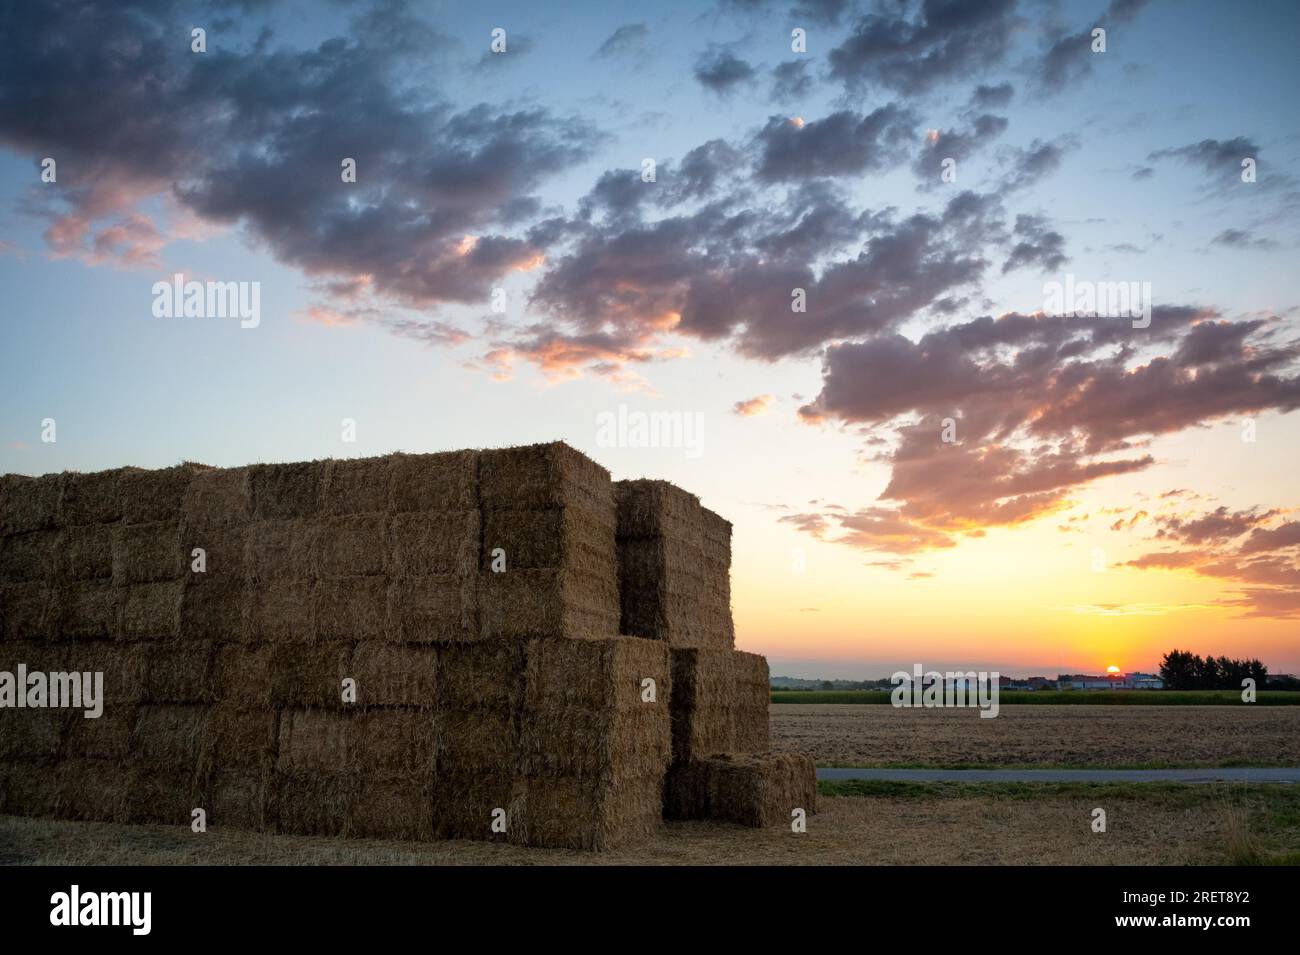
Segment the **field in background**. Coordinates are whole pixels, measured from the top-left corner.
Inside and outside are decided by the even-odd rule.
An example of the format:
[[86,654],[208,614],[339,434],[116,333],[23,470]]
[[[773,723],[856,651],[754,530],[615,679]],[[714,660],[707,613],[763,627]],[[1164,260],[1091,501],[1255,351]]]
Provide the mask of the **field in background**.
[[[214,829],[201,835],[179,826],[143,826],[0,817],[0,864],[277,864],[405,864],[593,865],[614,864],[1043,864],[1181,864],[1300,863],[1300,786],[1170,786],[1158,784],[1060,785],[823,783],[819,814],[810,817],[808,833],[796,835],[783,827],[757,830],[712,823],[669,823],[648,843],[607,853],[585,853],[463,841],[423,843],[315,838]],[[1107,810],[1107,833],[1091,832],[1092,810],[1099,805]]]
[[1004,708],[996,718],[981,718],[975,709],[906,709],[883,706],[773,704],[771,711],[772,748],[808,753],[818,765],[967,767],[972,766],[1045,766],[1117,767],[1200,766],[1300,766],[1300,707],[1155,706],[1025,706]]
[[[1258,692],[1256,704],[1242,704],[1240,690],[1208,691],[1132,690],[1109,691],[1101,690],[1038,691],[1003,691],[999,693],[999,705],[1239,705],[1300,706],[1300,692],[1276,690]],[[771,693],[771,702],[785,704],[890,704],[891,690],[804,691],[800,690],[778,690]]]

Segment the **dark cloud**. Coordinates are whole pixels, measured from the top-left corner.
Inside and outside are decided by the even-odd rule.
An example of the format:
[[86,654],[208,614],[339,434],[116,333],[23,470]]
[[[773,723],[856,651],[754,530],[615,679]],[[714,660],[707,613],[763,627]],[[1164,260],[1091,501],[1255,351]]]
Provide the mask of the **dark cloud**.
[[958,164],[990,146],[1010,125],[1005,117],[985,113],[974,117],[966,127],[949,130],[934,130],[929,133],[913,166],[913,170],[923,183],[932,186],[942,182],[941,174],[943,160],[950,158],[956,160]]
[[1002,268],[1004,274],[1018,268],[1037,267],[1046,272],[1060,268],[1068,259],[1064,251],[1064,236],[1052,229],[1042,217],[1022,214],[1017,216],[1014,228],[1015,242]]
[[777,101],[786,103],[799,101],[805,98],[812,92],[815,83],[808,59],[781,62],[771,70],[772,76],[771,96]]
[[649,32],[646,23],[639,22],[619,26],[600,46],[594,54],[595,58],[612,58],[626,56],[634,56],[644,52],[645,48],[644,44]]
[[1036,65],[1036,77],[1041,87],[1050,92],[1056,92],[1087,77],[1091,73],[1095,57],[1113,55],[1109,53],[1093,53],[1093,29],[1100,27],[1107,30],[1107,51],[1113,39],[1108,35],[1112,27],[1129,24],[1146,4],[1147,0],[1112,0],[1104,14],[1095,22],[1073,32],[1058,29],[1049,37],[1050,45]]
[[968,3],[957,0],[924,0],[919,5],[895,4],[901,13],[872,13],[856,20],[848,37],[829,53],[830,74],[852,91],[867,87],[882,87],[913,96],[950,81],[969,79],[1003,60],[1014,36],[1015,0],[992,0],[982,3]]
[[1147,157],[1148,161],[1176,158],[1197,166],[1219,181],[1238,181],[1242,170],[1241,161],[1246,158],[1258,158],[1260,150],[1255,142],[1242,135],[1229,140],[1205,139],[1196,143],[1153,151]]
[[1005,108],[1012,100],[1014,93],[1014,89],[1011,83],[1005,82],[997,85],[986,85],[982,84],[976,87],[971,96],[970,104],[972,108],[984,110]]
[[730,94],[737,85],[753,80],[756,75],[756,70],[752,65],[725,49],[713,48],[700,55],[692,72],[697,81],[707,89],[720,95]]
[[754,140],[759,152],[757,176],[769,182],[827,176],[848,176],[884,168],[897,162],[904,154],[906,147],[915,141],[915,117],[908,111],[891,103],[865,115],[845,109],[817,120],[804,121],[777,116],[772,116]]
[[1211,244],[1237,249],[1247,249],[1263,251],[1277,248],[1278,244],[1274,241],[1266,238],[1256,238],[1248,231],[1237,229],[1225,229],[1219,233],[1211,240]]

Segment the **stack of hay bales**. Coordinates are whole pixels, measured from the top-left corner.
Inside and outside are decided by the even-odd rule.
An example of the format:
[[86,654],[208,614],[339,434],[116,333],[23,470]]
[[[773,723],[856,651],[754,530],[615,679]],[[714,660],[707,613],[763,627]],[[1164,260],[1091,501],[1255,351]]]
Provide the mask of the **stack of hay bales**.
[[815,773],[810,759],[769,754],[769,676],[765,658],[735,649],[729,589],[731,525],[687,492],[664,481],[639,480],[616,483],[622,632],[666,642],[670,650],[673,680],[672,712],[673,762],[666,784],[665,816],[680,819],[712,819],[762,827],[789,820],[793,809],[815,812]]
[[734,651],[729,606],[729,525],[685,493],[656,481],[614,485],[605,469],[559,443],[519,448],[216,469],[198,465],[0,479],[0,670],[104,673],[104,714],[95,720],[69,709],[0,710],[0,813],[185,824],[200,807],[210,824],[283,832],[420,839],[460,837],[583,849],[609,848],[652,834],[663,814],[665,777],[675,757],[681,792],[709,791],[708,801],[672,811],[755,823],[775,817],[766,807],[789,798],[761,758],[716,784],[700,780],[719,754],[766,750],[767,671],[763,658]]

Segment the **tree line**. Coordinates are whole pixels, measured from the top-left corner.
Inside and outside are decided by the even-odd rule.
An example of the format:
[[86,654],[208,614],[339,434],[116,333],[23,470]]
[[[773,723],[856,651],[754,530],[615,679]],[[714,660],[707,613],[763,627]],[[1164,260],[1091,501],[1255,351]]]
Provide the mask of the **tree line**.
[[1235,659],[1224,656],[1216,657],[1209,655],[1202,659],[1201,655],[1175,649],[1164,655],[1159,669],[1159,673],[1167,689],[1182,690],[1241,689],[1243,680],[1247,678],[1253,679],[1257,688],[1263,689],[1268,679],[1268,669],[1259,659]]

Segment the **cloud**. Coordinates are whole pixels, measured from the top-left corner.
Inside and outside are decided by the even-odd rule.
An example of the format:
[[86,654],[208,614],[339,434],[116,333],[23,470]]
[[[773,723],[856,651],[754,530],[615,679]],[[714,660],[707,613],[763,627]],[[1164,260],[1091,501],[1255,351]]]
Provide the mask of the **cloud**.
[[755,68],[729,51],[719,48],[712,48],[699,56],[694,67],[693,74],[697,81],[708,90],[720,95],[728,95],[737,86],[753,79],[756,75]]
[[756,173],[759,179],[774,182],[829,176],[849,176],[884,168],[898,161],[909,143],[914,142],[915,119],[910,112],[891,104],[865,115],[847,110],[836,112],[820,119],[797,124],[782,116],[771,116],[754,139],[759,152]]
[[1211,241],[1211,244],[1236,249],[1269,250],[1279,247],[1277,242],[1266,238],[1256,238],[1249,232],[1238,229],[1226,229],[1218,233]]
[[977,116],[964,128],[948,130],[935,130],[925,139],[921,151],[913,165],[913,171],[923,182],[932,186],[941,182],[942,164],[944,160],[951,158],[959,164],[992,144],[1009,126],[1007,118],[986,113]]
[[1246,158],[1259,158],[1260,148],[1254,141],[1243,136],[1238,136],[1228,140],[1204,139],[1195,143],[1152,151],[1146,159],[1150,162],[1173,158],[1198,166],[1217,181],[1226,182],[1239,181],[1242,168],[1241,161]]
[[811,94],[815,84],[808,59],[800,59],[777,64],[771,71],[772,80],[771,93],[772,98],[780,102],[794,102],[803,100]]
[[1017,215],[1014,231],[1017,240],[1002,268],[1004,274],[1018,268],[1037,267],[1045,271],[1058,269],[1068,261],[1064,248],[1064,237],[1058,232],[1051,229],[1041,216]]
[[[1104,14],[1096,21],[1073,33],[1058,29],[1051,34],[1049,48],[1038,61],[1035,72],[1039,85],[1048,92],[1057,92],[1086,78],[1091,72],[1096,57],[1108,55],[1094,53],[1092,31],[1099,26],[1107,30],[1130,23],[1146,4],[1147,0],[1112,0]],[[1108,44],[1114,41],[1107,35]]]
[[644,55],[646,51],[645,44],[649,31],[646,23],[638,22],[619,26],[601,44],[593,56],[597,58],[613,58]]
[[1005,82],[995,85],[979,84],[971,94],[970,107],[981,110],[998,109],[1004,108],[1012,101],[1014,94],[1014,88],[1010,82]]
[[743,417],[752,417],[766,414],[774,397],[768,393],[751,398],[738,401],[733,405],[733,413]]

